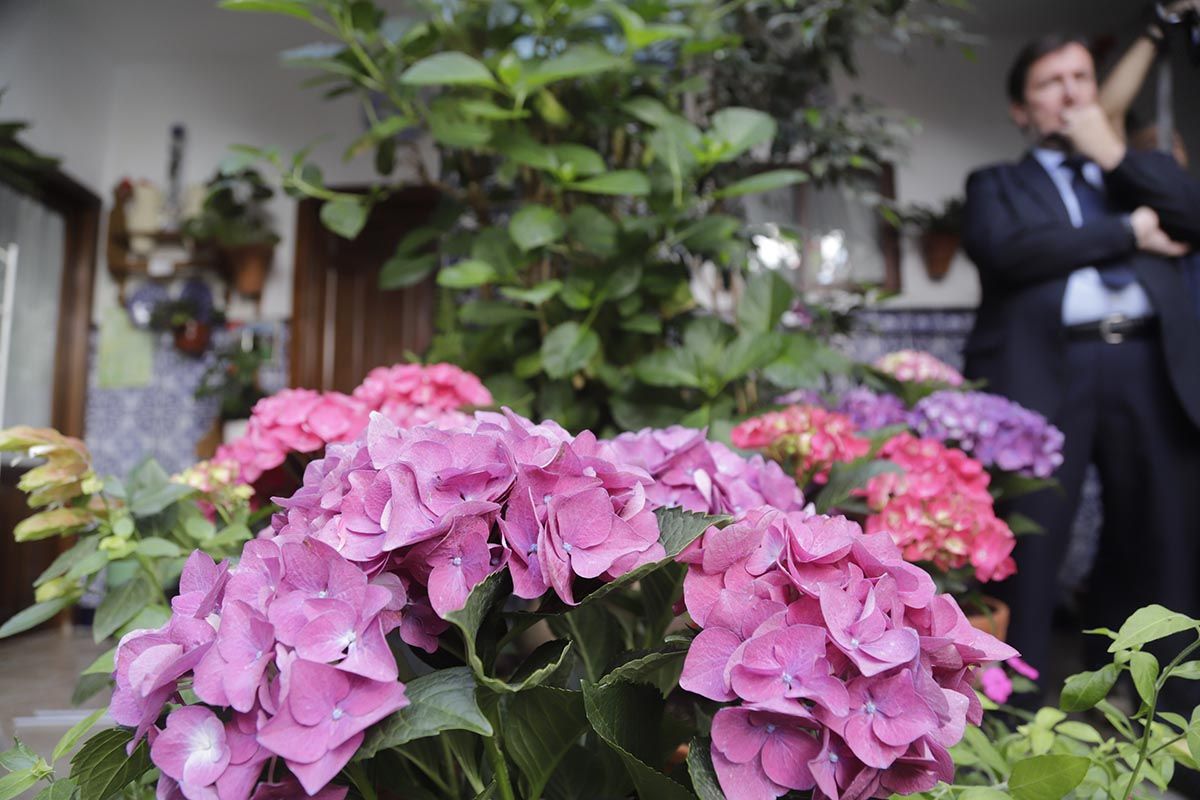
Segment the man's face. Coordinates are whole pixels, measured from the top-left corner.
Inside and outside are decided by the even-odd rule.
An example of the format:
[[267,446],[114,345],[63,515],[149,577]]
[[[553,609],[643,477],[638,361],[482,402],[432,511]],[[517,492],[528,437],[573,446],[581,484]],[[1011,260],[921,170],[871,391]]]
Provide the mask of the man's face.
[[1093,59],[1087,49],[1080,44],[1072,43],[1040,58],[1031,65],[1026,78],[1023,103],[1013,103],[1009,109],[1013,120],[1035,140],[1041,141],[1060,132],[1064,127],[1063,112],[1067,109],[1097,102],[1097,86]]

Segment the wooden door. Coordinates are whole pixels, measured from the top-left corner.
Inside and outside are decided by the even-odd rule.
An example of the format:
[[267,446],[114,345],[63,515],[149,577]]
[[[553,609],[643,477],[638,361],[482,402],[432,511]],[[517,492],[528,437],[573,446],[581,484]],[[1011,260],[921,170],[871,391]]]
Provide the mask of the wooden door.
[[432,279],[409,289],[385,291],[378,289],[378,273],[405,234],[426,222],[437,200],[437,193],[428,187],[403,190],[374,208],[362,232],[353,240],[346,240],[325,229],[319,220],[320,200],[304,200],[298,208],[290,353],[291,385],[350,393],[371,368],[405,362],[407,353],[423,353],[432,338],[436,296]]

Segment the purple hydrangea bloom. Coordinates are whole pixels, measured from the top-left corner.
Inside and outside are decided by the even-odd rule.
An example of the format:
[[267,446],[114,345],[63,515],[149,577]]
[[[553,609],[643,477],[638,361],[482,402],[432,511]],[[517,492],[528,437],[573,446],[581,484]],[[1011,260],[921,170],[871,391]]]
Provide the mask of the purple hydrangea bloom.
[[858,430],[875,430],[898,424],[909,425],[909,412],[899,397],[889,394],[878,394],[867,388],[860,386],[850,390],[842,395],[837,405],[832,409],[849,417]]
[[982,392],[938,391],[924,398],[913,409],[911,424],[921,436],[953,443],[986,466],[993,466],[1003,470],[1043,478],[1050,477],[1061,463],[1064,434],[1041,415],[998,395]]

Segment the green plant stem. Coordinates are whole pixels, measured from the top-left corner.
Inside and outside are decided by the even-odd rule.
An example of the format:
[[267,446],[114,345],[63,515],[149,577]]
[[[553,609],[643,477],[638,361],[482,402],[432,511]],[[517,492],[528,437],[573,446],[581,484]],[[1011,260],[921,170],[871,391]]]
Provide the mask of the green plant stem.
[[133,555],[157,591],[163,605],[170,609],[170,602],[161,584],[161,581],[152,563],[146,555],[135,551]]
[[378,797],[370,781],[362,762],[353,762],[346,769],[347,772],[352,782],[362,795],[364,800],[378,800]]
[[516,800],[513,790],[504,756],[499,747],[497,738],[493,736],[484,738],[485,750],[488,760],[492,767],[500,800]]
[[1175,737],[1165,742],[1150,752],[1148,756],[1152,757],[1168,747],[1186,738],[1186,734],[1180,734]]
[[1167,666],[1156,681],[1154,695],[1149,705],[1147,714],[1143,725],[1144,729],[1139,749],[1139,757],[1127,784],[1122,797],[1130,797],[1142,769],[1149,757],[1149,749],[1158,700],[1162,689],[1172,670],[1186,658],[1200,647],[1200,638],[1199,638],[1178,654]]

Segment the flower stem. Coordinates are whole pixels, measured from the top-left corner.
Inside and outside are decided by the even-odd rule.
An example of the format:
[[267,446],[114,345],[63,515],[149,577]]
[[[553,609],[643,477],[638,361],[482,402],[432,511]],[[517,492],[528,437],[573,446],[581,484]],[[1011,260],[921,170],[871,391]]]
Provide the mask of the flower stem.
[[500,800],[515,800],[505,758],[499,747],[497,738],[493,736],[484,738],[486,755],[494,773],[498,793]]
[[1138,760],[1131,774],[1124,793],[1122,797],[1130,797],[1142,769],[1149,756],[1149,749],[1158,700],[1162,689],[1172,670],[1192,653],[1200,647],[1200,639],[1196,640],[1174,658],[1161,673],[1155,684],[1155,692],[1150,702],[1144,724],[1144,729],[1140,744]]

